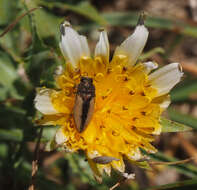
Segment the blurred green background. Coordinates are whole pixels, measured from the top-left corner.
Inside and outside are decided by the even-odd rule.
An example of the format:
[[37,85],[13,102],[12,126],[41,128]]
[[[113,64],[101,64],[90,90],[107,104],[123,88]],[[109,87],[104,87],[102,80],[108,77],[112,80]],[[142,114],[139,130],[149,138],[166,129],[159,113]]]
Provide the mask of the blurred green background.
[[[0,37],[0,189],[13,190],[28,189],[31,179],[31,163],[33,158],[36,141],[41,127],[35,125],[34,120],[39,117],[34,107],[35,88],[41,86],[54,87],[53,73],[58,65],[64,64],[64,60],[58,47],[60,37],[59,30],[59,24],[66,19],[71,21],[74,28],[88,37],[90,47],[93,52],[98,36],[98,30],[101,26],[106,28],[109,35],[111,55],[116,47],[133,31],[140,11],[144,10],[148,14],[146,24],[150,31],[149,39],[144,52],[140,58],[141,61],[154,60],[163,65],[172,62],[180,62],[185,73],[184,80],[171,92],[172,104],[164,116],[193,128],[193,132],[175,133],[165,133],[156,138],[155,145],[160,152],[154,155],[150,155],[152,159],[159,161],[175,161],[197,156],[197,143],[196,138],[197,118],[197,4],[195,0],[137,0],[88,0],[25,0],[0,0],[0,33],[4,32],[7,26],[15,21],[17,17],[23,14],[32,8],[41,6],[42,8],[37,10],[21,19],[12,29]],[[82,154],[70,154],[54,151],[46,152],[46,142],[54,137],[56,127],[44,127],[39,154],[39,169],[35,181],[36,189],[41,190],[89,190],[94,189],[103,190],[108,189],[120,179],[114,171],[111,178],[105,176],[103,184],[98,184],[94,179],[90,169]],[[144,170],[132,165],[128,166],[130,171],[136,173],[136,179],[124,183],[116,189],[140,190],[163,189],[180,190],[197,189],[197,159],[189,163],[174,165],[154,165],[150,170]]]

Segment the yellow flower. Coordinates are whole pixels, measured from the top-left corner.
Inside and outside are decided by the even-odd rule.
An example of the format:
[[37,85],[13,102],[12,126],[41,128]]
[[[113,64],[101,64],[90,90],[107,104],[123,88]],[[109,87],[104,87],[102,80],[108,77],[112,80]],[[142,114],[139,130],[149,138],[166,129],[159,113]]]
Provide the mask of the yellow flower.
[[[148,36],[148,31],[143,22],[141,17],[133,34],[126,39],[120,46],[116,48],[113,58],[109,62],[109,44],[107,35],[105,30],[100,31],[100,38],[95,49],[94,58],[91,57],[86,37],[80,35],[72,28],[68,22],[64,22],[61,26],[61,37],[60,48],[67,62],[65,69],[60,68],[56,74],[55,78],[58,90],[54,90],[45,88],[38,90],[35,100],[35,106],[44,116],[39,124],[48,125],[57,125],[61,126],[56,134],[56,143],[65,147],[66,150],[73,152],[83,150],[86,154],[91,167],[97,180],[101,180],[103,171],[110,175],[111,167],[115,168],[126,176],[123,157],[132,160],[138,160],[143,157],[140,148],[152,153],[157,151],[151,144],[154,139],[154,135],[158,135],[161,131],[160,118],[161,113],[169,106],[170,102],[168,93],[180,80],[183,74],[178,63],[172,63],[160,69],[156,70],[157,64],[153,62],[137,63],[136,62],[146,43]],[[77,129],[77,121],[84,117],[80,111],[85,104],[81,104],[75,99],[81,95],[77,92],[83,77],[93,80],[92,84],[95,88],[95,96],[85,96],[95,100],[90,103],[94,109],[85,111],[90,112],[90,120],[85,128],[82,124],[82,132]],[[79,99],[83,102],[87,99]],[[77,111],[73,110],[75,106]]]

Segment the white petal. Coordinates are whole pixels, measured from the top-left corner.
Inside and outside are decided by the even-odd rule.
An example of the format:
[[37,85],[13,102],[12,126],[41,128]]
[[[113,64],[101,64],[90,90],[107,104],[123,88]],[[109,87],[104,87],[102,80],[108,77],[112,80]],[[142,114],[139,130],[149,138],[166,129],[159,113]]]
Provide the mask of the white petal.
[[109,177],[111,174],[111,165],[105,165],[104,167],[104,171]]
[[98,43],[96,44],[95,53],[95,57],[98,56],[100,56],[106,59],[106,61],[109,61],[109,44],[108,37],[106,31],[101,31],[100,33],[100,37]]
[[142,158],[143,157],[139,149],[140,148],[137,148],[131,152],[127,155],[130,159],[134,160],[138,160]]
[[58,145],[61,144],[62,144],[67,141],[67,138],[63,132],[63,129],[61,128],[59,129],[58,129],[55,136],[55,140]]
[[64,70],[63,66],[62,65],[58,65],[55,71],[55,76],[59,76],[59,75],[63,74]]
[[149,74],[152,70],[157,69],[158,65],[157,63],[149,61],[149,62],[142,63],[142,64],[144,67],[144,72],[147,74]]
[[137,25],[133,34],[126,39],[120,46],[116,48],[115,53],[115,55],[124,55],[128,56],[129,60],[129,64],[134,65],[138,58],[142,52],[147,41],[148,35],[149,32],[148,32],[147,28],[143,25]]
[[40,88],[42,89],[38,89],[36,96],[34,100],[36,109],[40,111],[42,113],[48,115],[54,114],[58,113],[53,106],[51,100],[50,96],[53,91],[53,90],[45,88]]
[[168,93],[180,80],[183,75],[183,73],[180,67],[179,63],[172,63],[156,71],[149,75],[149,79],[153,87],[157,89],[158,91],[158,96],[160,96]]
[[134,179],[135,178],[135,174],[133,173],[127,174],[129,173],[122,173],[123,177],[127,179]]
[[167,109],[171,102],[170,100],[170,96],[168,96],[163,100],[164,101],[160,103],[160,107],[163,109]]
[[81,35],[80,36],[81,46],[82,52],[82,56],[90,56],[90,50],[88,45],[87,38],[85,36]]
[[68,22],[64,22],[61,26],[60,30],[61,32],[61,40],[59,45],[63,55],[64,55],[65,59],[71,63],[74,68],[78,66],[77,65],[79,61],[82,56],[90,56],[90,53],[87,41],[85,36],[79,35],[75,30],[71,28],[70,24]]
[[163,110],[167,109],[171,102],[170,97],[170,95],[163,95],[165,96],[160,96],[153,99],[152,102],[153,103],[159,104],[161,109]]

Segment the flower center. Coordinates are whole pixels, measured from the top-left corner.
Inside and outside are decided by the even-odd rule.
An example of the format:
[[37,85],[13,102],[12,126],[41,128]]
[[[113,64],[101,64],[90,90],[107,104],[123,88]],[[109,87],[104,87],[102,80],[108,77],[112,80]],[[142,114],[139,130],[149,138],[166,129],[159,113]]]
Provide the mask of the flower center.
[[[57,83],[61,91],[55,92],[52,96],[52,102],[55,109],[56,109],[63,114],[59,117],[63,120],[59,123],[64,126],[64,133],[68,139],[66,146],[73,150],[77,150],[81,149],[86,150],[99,150],[99,153],[103,155],[113,155],[116,153],[128,154],[133,149],[140,147],[155,150],[150,144],[153,139],[152,134],[160,127],[159,123],[159,119],[161,112],[160,106],[152,101],[156,97],[157,91],[149,85],[148,76],[144,71],[143,65],[139,64],[136,66],[128,66],[126,57],[118,57],[114,58],[109,64],[103,63],[102,58],[98,57],[93,60],[89,58],[81,58],[77,71],[68,67],[64,73],[57,77]],[[76,96],[76,88],[80,81],[83,76],[92,78],[95,89],[95,102],[94,111],[91,120],[88,124],[87,128],[81,133],[78,132],[73,117],[73,112]]]

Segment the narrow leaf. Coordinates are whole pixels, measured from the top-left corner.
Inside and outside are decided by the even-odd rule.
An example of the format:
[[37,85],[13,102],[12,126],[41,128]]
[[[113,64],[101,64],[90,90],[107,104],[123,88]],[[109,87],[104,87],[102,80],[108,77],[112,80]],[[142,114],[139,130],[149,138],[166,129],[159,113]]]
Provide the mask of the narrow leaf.
[[161,118],[160,123],[162,127],[162,132],[182,132],[191,130],[193,129],[183,124],[173,121],[169,120],[165,118]]
[[168,113],[171,119],[178,122],[182,123],[189,126],[194,129],[197,130],[197,119],[192,116],[185,114],[183,114],[171,108],[169,108],[168,111]]
[[5,86],[11,86],[14,81],[17,77],[17,72],[13,65],[11,63],[10,59],[2,54],[0,54],[1,55],[0,62],[0,83],[4,85]]
[[[197,177],[197,167],[191,164],[178,164],[176,165],[168,165],[168,167],[172,167],[176,168],[178,172],[187,176],[192,177]],[[177,158],[171,157],[164,154],[160,152],[158,152],[155,154],[148,154],[146,151],[142,150],[142,152],[146,155],[147,155],[154,160],[165,162],[171,162],[180,161]]]
[[[197,38],[197,27],[189,24],[180,20],[170,19],[163,18],[159,17],[150,17],[148,16],[145,23],[147,27],[149,27],[163,29],[179,32],[181,34]],[[135,26],[137,22],[138,16],[139,18],[139,13],[137,12],[112,12],[108,13],[104,13],[103,16],[106,19],[110,25],[117,26]]]
[[195,95],[197,91],[197,80],[190,80],[188,81],[187,81],[180,85],[180,87],[175,88],[171,93],[171,97],[172,101],[183,101],[189,98],[192,98],[193,94],[195,98]]
[[97,23],[98,24],[102,25],[106,25],[107,23],[107,22],[99,13],[94,6],[93,6],[88,2],[87,1],[79,3],[75,5],[70,4],[66,3],[58,3],[60,2],[52,3],[48,3],[50,2],[45,3],[42,1],[40,1],[40,5],[45,6],[49,8],[53,8],[53,6],[57,7],[64,10],[68,10],[72,11],[89,19]]
[[187,180],[181,181],[174,183],[168,184],[159,186],[155,186],[147,189],[145,190],[195,190],[197,186],[197,178],[191,180]]
[[155,47],[157,48],[154,48],[149,51],[142,54],[139,58],[140,61],[144,61],[144,60],[148,59],[155,54],[159,54],[157,53],[162,54],[166,53],[165,52],[164,49],[160,47]]
[[16,129],[10,129],[6,130],[4,129],[0,129],[0,139],[3,140],[15,141],[19,142],[21,141],[23,137],[22,130]]

